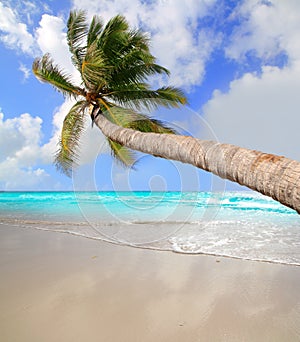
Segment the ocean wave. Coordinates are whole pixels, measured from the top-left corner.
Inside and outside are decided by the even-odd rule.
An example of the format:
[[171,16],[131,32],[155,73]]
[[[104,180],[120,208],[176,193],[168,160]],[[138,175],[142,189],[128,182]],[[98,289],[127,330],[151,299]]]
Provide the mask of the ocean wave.
[[74,193],[70,192],[56,193],[0,193],[0,225],[10,226],[70,234],[82,237],[141,248],[148,248],[186,254],[203,254],[295,265],[300,265],[300,216],[294,211],[264,196],[250,192],[240,193],[236,192],[226,193],[135,193],[120,193],[108,192],[104,193],[88,192]]

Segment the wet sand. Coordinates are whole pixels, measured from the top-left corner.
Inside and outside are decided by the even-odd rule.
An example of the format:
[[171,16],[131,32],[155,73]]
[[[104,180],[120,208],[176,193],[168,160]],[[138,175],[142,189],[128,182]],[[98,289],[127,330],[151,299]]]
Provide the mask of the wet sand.
[[0,306],[0,341],[6,342],[101,341],[123,342],[196,341],[300,341],[300,267],[280,265],[199,255],[185,255],[124,247],[59,233],[46,232],[0,225]]

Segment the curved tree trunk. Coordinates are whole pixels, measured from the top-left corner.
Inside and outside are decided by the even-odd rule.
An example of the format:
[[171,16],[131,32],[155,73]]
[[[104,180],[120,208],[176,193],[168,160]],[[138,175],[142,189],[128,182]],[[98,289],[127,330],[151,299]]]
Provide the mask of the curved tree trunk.
[[95,120],[96,125],[100,128],[104,135],[116,142],[129,148],[155,156],[191,164],[197,167],[210,172],[218,176],[240,184],[272,198],[293,209],[300,213],[300,162],[283,157],[251,150],[228,144],[223,144],[213,141],[200,140],[192,137],[168,134],[144,133],[130,129],[123,128],[112,123],[100,114]]

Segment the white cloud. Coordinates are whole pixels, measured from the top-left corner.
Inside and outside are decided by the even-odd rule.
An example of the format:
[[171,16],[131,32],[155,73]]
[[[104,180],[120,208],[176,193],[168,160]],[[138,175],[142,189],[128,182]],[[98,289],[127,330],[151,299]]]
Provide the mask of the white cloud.
[[23,74],[23,80],[25,81],[30,77],[31,71],[30,69],[26,67],[23,63],[20,63],[19,69]]
[[97,13],[106,20],[110,19],[113,16],[120,13],[126,17],[130,24],[136,27],[141,27],[151,35],[152,52],[158,58],[158,62],[169,69],[171,73],[170,83],[189,88],[191,86],[200,84],[205,74],[205,65],[211,54],[214,47],[220,43],[219,37],[214,35],[213,31],[207,30],[197,30],[197,26],[202,17],[209,14],[209,11],[216,0],[202,0],[197,1],[189,0],[185,1],[177,0],[170,1],[166,0],[159,0],[148,2],[137,0],[128,1],[126,0],[103,0],[101,3],[90,0],[83,2],[78,0],[74,0],[73,3],[76,8],[86,9],[91,15]]
[[52,125],[53,123],[53,129],[52,136],[47,143],[46,143],[41,147],[41,151],[40,157],[45,164],[51,164],[53,161],[53,157],[55,153],[57,150],[58,144],[60,137],[60,133],[63,123],[64,118],[70,109],[73,103],[71,100],[66,100],[55,112],[53,116]]
[[66,24],[62,18],[46,14],[44,14],[40,21],[39,26],[36,30],[36,37],[37,43],[39,47],[43,54],[50,53],[55,63],[68,72],[74,76],[75,80],[79,81],[78,73],[73,65],[71,61],[71,56],[68,48],[66,35],[65,30]]
[[300,60],[300,2],[296,0],[283,1],[279,0],[262,1],[256,0],[247,0],[242,3],[236,10],[233,17],[242,18],[241,24],[236,27],[226,51],[228,56],[235,59],[243,59],[246,53],[250,52],[267,61],[273,58],[281,52],[287,53],[290,63]]
[[18,18],[21,18],[23,22],[30,26],[34,25],[34,20],[36,17],[41,15],[41,13],[51,13],[52,11],[50,7],[51,3],[49,4],[46,2],[42,0],[21,0],[23,1],[17,0],[1,0],[2,4],[7,7],[10,7],[14,12],[18,14]]
[[[265,5],[263,1],[245,0],[237,13],[246,18],[246,22],[241,24],[236,31],[227,52],[232,57],[243,63],[243,57],[247,52],[255,53],[261,60],[263,66],[259,74],[247,73],[240,78],[231,82],[228,93],[214,92],[213,98],[204,106],[204,117],[211,126],[219,141],[236,144],[241,146],[286,156],[300,161],[300,143],[299,132],[300,118],[299,114],[300,102],[299,92],[300,86],[300,1],[282,1],[274,0]],[[285,51],[288,61],[287,65],[281,68],[267,65],[269,59],[275,56],[281,51]]]
[[90,118],[87,118],[85,131],[83,135],[81,140],[80,155],[80,159],[79,163],[82,165],[91,163],[95,163],[98,155],[104,153],[109,153],[109,148],[106,139],[102,133],[95,124],[92,128]]
[[[63,103],[54,114],[53,119],[54,133],[47,143],[42,144],[42,119],[38,117],[33,117],[27,113],[22,114],[18,117],[5,119],[4,114],[0,112],[0,189],[8,190],[43,189],[66,189],[65,185],[60,184],[54,177],[49,175],[45,169],[47,166],[52,165],[57,146],[64,117],[65,117],[74,102],[68,100]],[[80,161],[81,164],[93,163],[104,141],[103,136],[95,126],[92,131],[90,122],[88,122],[86,131],[82,138],[82,157]]]
[[265,67],[261,76],[256,76],[253,74],[245,74],[242,78],[231,83],[229,92],[225,94],[216,91],[212,99],[208,102],[204,108],[204,118],[208,121],[219,141],[233,144],[274,154],[283,155],[300,161],[300,138],[299,134],[300,120],[299,112],[300,104],[299,90],[300,88],[300,68],[288,68],[281,70],[275,67]]
[[4,6],[0,1],[0,18],[1,16],[0,25],[0,40],[8,47],[12,49],[19,50],[26,54],[33,55],[34,51],[34,39],[32,35],[28,31],[26,24],[19,22],[17,17],[11,8]]
[[[7,190],[38,189],[62,188],[62,185],[57,184],[56,180],[47,173],[44,168],[53,163],[54,155],[56,151],[64,118],[74,103],[68,99],[58,108],[53,117],[53,135],[47,143],[42,144],[42,119],[39,117],[33,117],[27,113],[22,114],[18,117],[5,119],[4,114],[0,112],[0,188]],[[99,152],[103,153],[107,153],[107,146],[103,136],[97,127],[91,128],[91,121],[87,116],[86,128],[81,140],[81,157],[79,162],[81,165],[94,163]]]
[[3,188],[7,190],[31,188],[32,186],[44,184],[48,179],[48,175],[44,170],[36,166],[40,161],[39,157],[41,152],[40,148],[42,119],[38,117],[33,117],[29,114],[25,113],[16,118],[8,119],[4,120],[4,114],[0,112],[0,183]]

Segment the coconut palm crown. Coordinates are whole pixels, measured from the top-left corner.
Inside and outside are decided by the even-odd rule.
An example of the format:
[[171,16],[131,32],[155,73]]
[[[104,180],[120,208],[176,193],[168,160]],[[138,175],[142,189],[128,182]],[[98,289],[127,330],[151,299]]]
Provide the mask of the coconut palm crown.
[[[59,170],[70,176],[72,169],[78,158],[80,136],[83,131],[85,118],[88,113],[93,121],[97,115],[101,114],[113,123],[126,128],[130,128],[143,132],[166,133],[172,134],[176,132],[165,124],[142,113],[145,110],[155,109],[159,106],[170,107],[177,107],[187,103],[186,98],[180,89],[168,86],[153,90],[146,81],[148,77],[160,74],[169,76],[169,71],[156,63],[155,57],[151,54],[147,35],[139,30],[131,29],[123,16],[118,15],[109,20],[105,26],[100,16],[94,16],[88,25],[86,12],[80,10],[70,12],[67,24],[67,40],[73,63],[81,75],[82,82],[79,86],[74,84],[71,76],[54,63],[49,53],[34,60],[32,68],[36,77],[40,80],[51,84],[66,97],[71,97],[77,100],[64,119],[58,151],[55,156],[55,164]],[[107,138],[109,144],[114,156],[124,164],[130,166],[135,162],[133,151]]]

